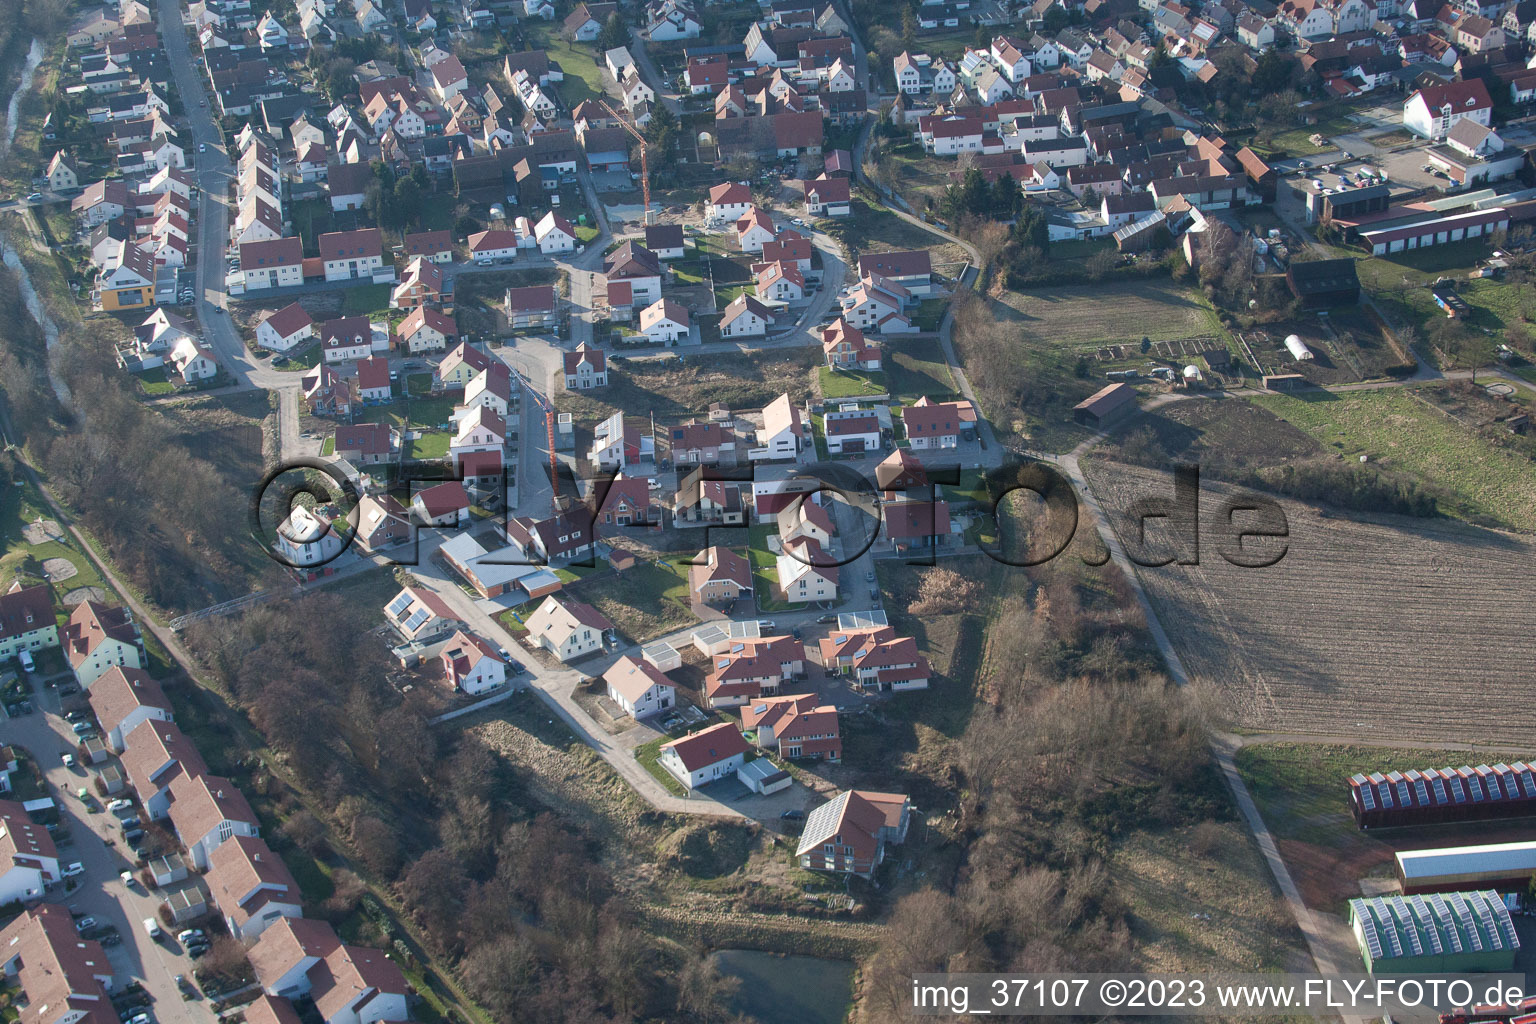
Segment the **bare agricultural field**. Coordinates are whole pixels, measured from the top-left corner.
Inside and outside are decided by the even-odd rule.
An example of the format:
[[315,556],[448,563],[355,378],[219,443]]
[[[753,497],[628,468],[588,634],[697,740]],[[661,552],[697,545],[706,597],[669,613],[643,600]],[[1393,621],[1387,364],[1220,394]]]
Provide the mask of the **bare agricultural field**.
[[[1279,498],[1288,526],[1284,556],[1268,568],[1238,568],[1217,553],[1223,539],[1214,532],[1220,502],[1238,490],[1205,479],[1201,496],[1203,518],[1197,564],[1137,569],[1157,613],[1193,682],[1210,691],[1236,728],[1326,735],[1384,734],[1408,740],[1515,742],[1528,738],[1520,715],[1510,713],[1529,696],[1529,666],[1536,653],[1536,587],[1527,570],[1536,554],[1536,542],[1450,520],[1429,520],[1325,511]],[[1093,460],[1084,465],[1091,485],[1124,544],[1141,547],[1125,510],[1144,497],[1172,495],[1170,474]],[[1190,558],[1190,544],[1172,545],[1163,520],[1148,519],[1145,560],[1177,551]]]
[[1215,347],[1224,347],[1224,333],[1210,308],[1195,290],[1168,280],[1134,280],[1005,292],[998,309],[999,317],[1019,328],[1023,342],[1084,352],[1107,344],[1138,343],[1144,336],[1154,342],[1209,338]]

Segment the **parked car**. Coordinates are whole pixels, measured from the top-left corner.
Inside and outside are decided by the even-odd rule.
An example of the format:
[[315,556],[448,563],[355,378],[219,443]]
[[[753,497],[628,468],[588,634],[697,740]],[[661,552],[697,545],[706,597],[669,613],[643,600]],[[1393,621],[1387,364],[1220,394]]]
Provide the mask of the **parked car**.
[[142,840],[145,834],[143,828],[137,828],[125,831],[124,836],[124,841],[132,847],[136,847],[137,843]]
[[75,722],[70,729],[78,736],[83,736],[85,733],[92,732],[94,728],[90,722],[87,721]]
[[131,809],[133,805],[132,801],[125,799],[116,799],[107,804],[107,810],[115,814],[121,811]]
[[142,924],[147,935],[153,940],[158,941],[163,937],[163,933],[158,923],[152,918],[144,918]]
[[64,767],[69,768],[73,768],[75,765],[75,759],[72,753],[65,753],[61,754],[61,761]]
[[65,867],[62,871],[63,877],[75,877],[83,874],[85,869],[82,862],[72,862]]
[[780,816],[782,820],[793,821],[803,820],[806,816],[805,812],[801,810],[792,809],[782,812]]
[[761,630],[772,630],[775,626],[775,622],[770,619],[758,619],[757,623]]
[[94,927],[97,923],[95,918],[90,916],[85,916],[76,921],[77,931],[82,932]]
[[18,652],[18,661],[23,671],[30,673],[36,670],[34,661],[29,650],[22,650]]
[[138,828],[142,823],[140,818],[136,816],[128,816],[121,819],[120,824],[120,828],[126,833]]
[[839,618],[834,614],[826,614],[818,617],[815,621],[819,624],[835,624]]
[[33,192],[27,196],[27,201],[33,203],[41,202],[44,198],[41,193]]

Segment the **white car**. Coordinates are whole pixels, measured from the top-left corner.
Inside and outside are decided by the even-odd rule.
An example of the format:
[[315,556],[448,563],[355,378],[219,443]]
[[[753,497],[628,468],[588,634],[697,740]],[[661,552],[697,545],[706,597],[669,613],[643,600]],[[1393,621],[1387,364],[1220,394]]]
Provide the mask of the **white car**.
[[85,916],[76,921],[76,927],[78,932],[84,932],[96,926],[96,920],[90,916]]
[[62,871],[62,876],[67,878],[79,876],[84,873],[85,869],[82,862],[74,862],[67,865]]
[[75,765],[75,757],[70,753],[63,753],[61,756],[61,761],[64,767],[69,768],[73,768]]
[[117,799],[110,802],[107,806],[108,811],[114,814],[123,810],[131,809],[133,805],[131,800],[124,799]]
[[163,933],[157,922],[152,918],[145,918],[142,922],[143,927],[147,935],[153,940],[157,941],[162,938]]

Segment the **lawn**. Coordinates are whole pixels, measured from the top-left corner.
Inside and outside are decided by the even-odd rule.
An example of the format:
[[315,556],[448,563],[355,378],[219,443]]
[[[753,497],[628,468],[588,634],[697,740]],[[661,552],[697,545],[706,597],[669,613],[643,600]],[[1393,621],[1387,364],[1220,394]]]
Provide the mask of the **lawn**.
[[586,99],[604,99],[603,70],[599,64],[596,50],[592,46],[574,44],[562,36],[557,23],[524,21],[523,26],[529,48],[546,50],[552,59],[559,64],[564,73],[564,80],[558,88],[567,109],[573,109]]
[[1351,462],[1365,455],[1371,460],[1413,475],[1440,500],[1443,510],[1475,521],[1505,525],[1524,530],[1536,530],[1536,478],[1528,458],[1495,445],[1414,396],[1414,389],[1392,389],[1339,395],[1322,393],[1299,396],[1264,396],[1253,401],[1305,431]]
[[137,378],[141,389],[146,395],[157,396],[172,394],[175,390],[175,386],[167,377],[164,367],[158,367],[140,373]]
[[433,375],[429,373],[407,374],[406,383],[408,394],[423,395],[429,394],[432,387]]
[[923,396],[940,401],[960,397],[944,357],[941,343],[935,338],[923,339],[904,339],[888,347],[884,360],[887,382],[894,400],[907,405]]
[[426,461],[447,458],[452,435],[447,432],[424,432],[420,437],[408,440],[404,444],[403,458],[407,460]]
[[282,372],[302,372],[317,366],[321,359],[322,353],[320,344],[314,344],[302,352],[295,354],[290,353],[283,365],[277,365],[275,356],[273,364],[274,368]]
[[847,217],[818,222],[818,226],[839,239],[856,259],[864,253],[897,250],[929,249],[935,264],[959,262],[964,260],[963,251],[929,230],[914,224],[881,207],[872,207],[859,196],[852,201],[852,214]]
[[818,378],[822,396],[827,399],[871,397],[888,393],[889,384],[885,373],[877,371],[862,371],[836,370],[823,366],[818,369]]
[[[1365,288],[1381,304],[1394,312],[1400,320],[1422,329],[1427,323],[1445,316],[1435,304],[1429,288],[1443,275],[1456,280],[1457,293],[1474,309],[1467,322],[1471,327],[1500,331],[1509,326],[1536,319],[1536,301],[1529,289],[1507,281],[1490,278],[1467,279],[1469,272],[1490,253],[1487,241],[1470,241],[1393,254],[1389,257],[1358,257],[1356,270]],[[1359,255],[1340,249],[1339,255]]]
[[[691,624],[696,620],[688,604],[686,575],[688,566],[670,562],[643,562],[616,575],[611,575],[571,588],[574,596],[592,604],[615,624],[619,631],[636,643],[642,643]],[[605,537],[609,543],[622,548],[624,541],[622,531]]]
[[758,612],[779,612],[798,609],[797,607],[775,596],[779,584],[776,567],[776,555],[769,549],[768,538],[778,533],[772,525],[760,524],[749,527],[750,544],[747,555],[753,570],[756,604]]
[[924,332],[934,333],[938,331],[948,304],[948,299],[937,298],[923,300],[913,317],[914,323]]
[[696,285],[704,283],[707,271],[702,261],[688,260],[684,261],[675,261],[665,264],[672,269],[675,282],[681,285]]
[[364,423],[388,423],[396,427],[439,428],[448,423],[455,407],[455,399],[445,396],[417,397],[404,400],[397,400],[387,404],[361,407],[354,415],[354,421]]
[[685,797],[689,794],[683,785],[664,768],[660,766],[658,760],[662,746],[671,741],[672,737],[660,737],[634,748],[634,755],[637,761],[673,795]]
[[347,289],[343,294],[342,307],[342,315],[369,314],[389,308],[391,289],[388,284],[368,284]]

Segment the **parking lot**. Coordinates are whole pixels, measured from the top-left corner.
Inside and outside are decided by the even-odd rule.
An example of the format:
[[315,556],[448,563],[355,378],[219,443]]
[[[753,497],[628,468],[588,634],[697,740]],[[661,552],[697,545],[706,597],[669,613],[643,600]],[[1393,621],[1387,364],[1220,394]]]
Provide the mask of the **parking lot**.
[[[114,995],[138,982],[152,1022],[206,1022],[214,1018],[205,1000],[184,1000],[174,978],[178,975],[192,976],[194,963],[172,933],[157,942],[146,933],[144,919],[157,919],[160,900],[136,881],[125,887],[120,874],[134,867],[123,845],[121,823],[93,794],[88,805],[75,795],[83,788],[90,791],[94,773],[82,765],[65,766],[62,755],[76,755],[78,737],[61,714],[60,686],[47,686],[48,681],[73,689],[72,675],[66,674],[47,680],[29,677],[33,713],[6,719],[0,726],[0,742],[22,747],[35,758],[58,811],[59,860],[61,868],[80,865],[73,877],[50,891],[45,900],[64,905],[80,920],[92,920],[87,932],[102,939],[114,973]],[[65,695],[64,702],[72,706],[82,701],[80,695]]]

